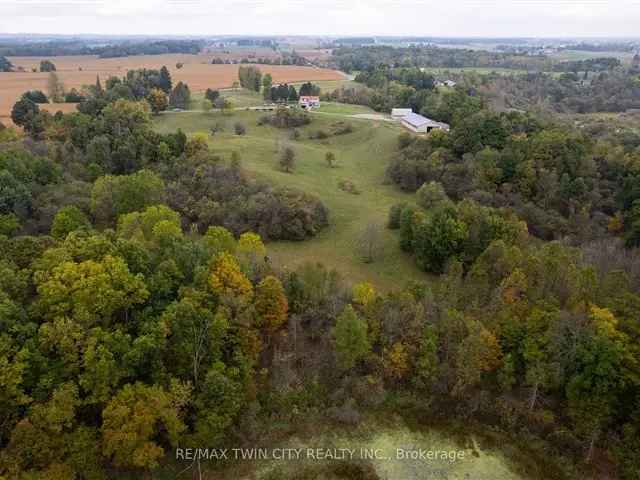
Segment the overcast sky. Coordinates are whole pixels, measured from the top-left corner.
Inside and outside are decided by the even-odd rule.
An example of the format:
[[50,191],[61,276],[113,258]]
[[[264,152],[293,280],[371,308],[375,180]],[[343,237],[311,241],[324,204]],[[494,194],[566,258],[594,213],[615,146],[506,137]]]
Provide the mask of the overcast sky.
[[220,34],[373,35],[477,36],[503,37],[508,36],[640,36],[640,0],[17,0],[16,0],[0,0],[0,33],[39,33],[164,34],[216,35]]

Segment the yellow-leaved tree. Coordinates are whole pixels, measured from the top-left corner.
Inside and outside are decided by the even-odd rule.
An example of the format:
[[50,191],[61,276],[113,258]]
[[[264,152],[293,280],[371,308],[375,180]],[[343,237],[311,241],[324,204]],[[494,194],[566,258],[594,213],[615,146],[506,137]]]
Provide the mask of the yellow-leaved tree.
[[288,304],[284,289],[279,279],[273,276],[266,276],[258,285],[256,289],[255,306],[258,321],[258,325],[271,333],[277,330],[287,319],[288,308]]
[[125,385],[111,401],[107,404],[102,413],[103,423],[102,427],[103,453],[106,457],[111,458],[116,466],[131,468],[152,469],[158,465],[158,461],[165,453],[160,443],[167,442],[173,445],[177,444],[179,436],[186,428],[180,416],[180,402],[176,402],[175,395],[157,386],[148,386],[141,383]]
[[235,257],[227,253],[221,253],[213,260],[209,282],[213,292],[222,297],[229,297],[243,303],[249,303],[253,298],[253,286],[245,274],[241,271],[240,266]]

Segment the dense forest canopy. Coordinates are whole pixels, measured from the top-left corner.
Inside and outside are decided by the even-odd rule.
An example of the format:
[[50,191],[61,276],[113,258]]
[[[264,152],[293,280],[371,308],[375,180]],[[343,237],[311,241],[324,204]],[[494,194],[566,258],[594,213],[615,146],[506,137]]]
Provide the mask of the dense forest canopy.
[[339,47],[333,50],[332,63],[345,72],[368,70],[384,65],[391,68],[398,67],[431,67],[446,68],[469,67],[508,68],[542,71],[549,69],[553,62],[547,57],[540,55],[536,56],[456,48],[444,48],[433,46],[394,47],[390,46]]

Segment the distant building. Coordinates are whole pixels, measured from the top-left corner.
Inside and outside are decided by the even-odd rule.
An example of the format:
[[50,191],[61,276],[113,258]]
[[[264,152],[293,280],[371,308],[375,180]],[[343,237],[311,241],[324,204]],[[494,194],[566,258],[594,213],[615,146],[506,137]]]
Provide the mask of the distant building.
[[436,87],[454,87],[456,86],[456,82],[451,80],[447,80],[443,81],[436,81],[435,84]]
[[299,99],[299,106],[305,109],[318,108],[320,107],[320,98],[317,96],[301,96]]
[[404,127],[416,133],[428,133],[434,130],[438,130],[449,131],[449,124],[438,122],[415,113],[410,113],[402,118],[401,122]]
[[391,116],[395,119],[399,119],[409,114],[413,113],[411,108],[393,108],[391,112]]

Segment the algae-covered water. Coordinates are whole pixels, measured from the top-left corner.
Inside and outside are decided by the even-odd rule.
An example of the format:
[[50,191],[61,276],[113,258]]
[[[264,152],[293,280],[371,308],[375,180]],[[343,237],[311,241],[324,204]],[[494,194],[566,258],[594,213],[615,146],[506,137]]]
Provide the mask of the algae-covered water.
[[483,449],[482,441],[471,436],[457,441],[437,430],[413,431],[403,424],[391,427],[360,427],[354,430],[325,433],[309,438],[292,437],[285,443],[265,449],[267,457],[255,462],[255,470],[243,478],[263,480],[324,480],[345,479],[368,480],[527,480],[516,473],[510,461],[498,451]]

